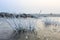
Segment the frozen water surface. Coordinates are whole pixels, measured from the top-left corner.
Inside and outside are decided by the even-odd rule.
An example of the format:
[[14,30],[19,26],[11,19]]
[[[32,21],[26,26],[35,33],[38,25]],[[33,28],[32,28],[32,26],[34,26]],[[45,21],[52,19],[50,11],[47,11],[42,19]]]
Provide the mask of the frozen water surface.
[[[17,40],[60,40],[60,18],[59,17],[41,17],[41,18],[35,19],[35,18],[13,18],[13,19],[12,18],[0,18],[0,40],[16,40],[17,39]],[[14,34],[17,33],[19,35],[15,37],[15,38],[14,37],[12,37],[13,36],[12,34]],[[24,31],[27,30],[26,32],[21,32],[22,29],[24,29]],[[18,33],[18,32],[21,32],[21,33]],[[18,37],[18,39],[16,37]],[[18,30],[20,30],[18,31]],[[14,32],[16,32],[14,33]],[[33,30],[34,30],[34,31]],[[19,37],[18,36],[19,36]],[[14,38],[14,39],[13,38]],[[16,39],[15,38],[16,38]],[[26,39],[27,38],[27,39]]]

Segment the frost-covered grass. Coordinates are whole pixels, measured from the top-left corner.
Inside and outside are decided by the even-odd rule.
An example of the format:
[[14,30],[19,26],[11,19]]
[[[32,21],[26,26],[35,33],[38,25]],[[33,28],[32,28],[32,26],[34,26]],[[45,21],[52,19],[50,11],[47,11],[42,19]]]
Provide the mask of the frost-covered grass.
[[[20,35],[21,39],[25,39],[26,37],[29,38],[28,40],[33,40],[34,37],[34,40],[56,40],[60,40],[60,18],[53,18],[55,17],[51,18],[52,17],[48,18],[41,18],[37,19],[33,18],[0,18],[0,39],[4,39],[2,38],[6,39],[7,37],[12,38],[10,37],[14,38],[15,37],[11,37],[15,35],[15,33],[20,34],[21,34],[21,37]],[[53,24],[49,24],[50,25],[44,23],[48,21],[49,19],[49,22],[47,23],[51,23]],[[29,36],[29,37],[26,36],[30,35]],[[53,22],[54,20],[54,24]],[[56,23],[55,24],[55,22],[56,22]],[[47,27],[46,28],[46,26],[47,26]],[[13,34],[13,32],[14,32],[14,33]],[[12,34],[12,35],[11,36],[11,34]],[[30,39],[30,38],[31,38],[32,39]],[[35,38],[36,38],[37,39],[35,39]],[[20,38],[19,39],[20,40]]]

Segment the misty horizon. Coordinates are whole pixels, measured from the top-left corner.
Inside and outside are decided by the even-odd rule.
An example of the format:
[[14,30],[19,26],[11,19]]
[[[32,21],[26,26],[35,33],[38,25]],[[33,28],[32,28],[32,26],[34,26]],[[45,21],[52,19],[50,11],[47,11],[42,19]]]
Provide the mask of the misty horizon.
[[32,14],[39,13],[40,13],[40,10],[42,15],[43,13],[46,14],[53,13],[53,14],[57,13],[60,14],[60,0],[0,0],[0,12],[4,12],[17,13],[28,13],[26,14],[30,13],[34,13]]

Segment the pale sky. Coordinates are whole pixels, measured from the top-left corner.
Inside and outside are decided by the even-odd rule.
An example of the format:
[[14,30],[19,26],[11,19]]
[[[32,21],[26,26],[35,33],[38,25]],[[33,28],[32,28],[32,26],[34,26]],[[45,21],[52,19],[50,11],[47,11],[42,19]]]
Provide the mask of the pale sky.
[[60,0],[0,0],[0,12],[6,12],[19,13],[39,13],[41,9],[41,13],[52,13],[50,12],[55,13],[60,13]]

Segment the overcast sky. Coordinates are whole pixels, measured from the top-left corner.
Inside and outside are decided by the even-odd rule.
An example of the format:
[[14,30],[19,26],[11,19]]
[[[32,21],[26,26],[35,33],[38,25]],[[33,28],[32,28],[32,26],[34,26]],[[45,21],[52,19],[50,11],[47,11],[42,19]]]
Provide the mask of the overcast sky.
[[19,13],[39,13],[41,9],[41,13],[51,13],[49,12],[56,13],[60,13],[60,0],[0,0],[0,12],[6,12]]

